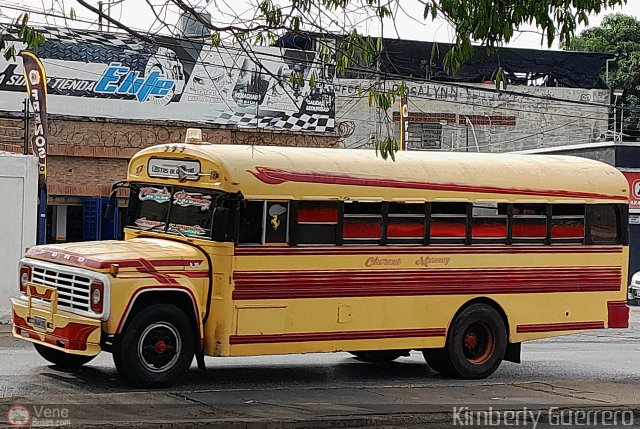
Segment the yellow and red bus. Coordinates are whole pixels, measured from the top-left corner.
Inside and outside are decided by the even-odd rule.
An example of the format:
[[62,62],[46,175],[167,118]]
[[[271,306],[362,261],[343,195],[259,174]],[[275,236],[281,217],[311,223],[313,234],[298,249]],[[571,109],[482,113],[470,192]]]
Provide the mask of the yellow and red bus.
[[37,351],[53,364],[69,367],[83,365],[103,350],[112,353],[118,371],[133,384],[145,387],[170,386],[195,360],[204,368],[204,356],[238,356],[347,351],[364,361],[384,362],[420,349],[433,370],[457,377],[473,379],[490,376],[504,360],[520,362],[520,345],[524,341],[595,329],[628,327],[628,309],[626,305],[628,187],[624,176],[611,166],[581,158],[557,156],[404,152],[397,154],[395,162],[380,159],[373,151],[221,145],[197,141],[154,146],[135,154],[128,167],[130,197],[124,240],[47,245],[30,248],[20,263],[20,297],[13,300],[13,335],[34,343]]

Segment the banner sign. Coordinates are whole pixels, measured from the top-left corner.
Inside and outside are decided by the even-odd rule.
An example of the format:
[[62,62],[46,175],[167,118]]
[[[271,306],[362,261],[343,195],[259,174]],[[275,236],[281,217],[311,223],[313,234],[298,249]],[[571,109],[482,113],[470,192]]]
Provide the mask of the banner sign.
[[630,212],[640,212],[640,172],[623,172],[629,183],[629,187],[630,191],[629,196],[629,208]]
[[36,55],[27,51],[23,51],[19,54],[22,56],[24,67],[24,77],[26,86],[35,116],[35,120],[34,135],[32,139],[32,153],[37,156],[38,161],[39,179],[39,188],[46,187],[46,178],[47,170],[46,166],[47,158],[48,122],[47,109],[47,80],[45,70],[43,65]]
[[[46,67],[50,114],[126,119],[190,121],[242,127],[315,132],[333,131],[335,118],[334,68],[323,64],[315,52],[273,47],[254,47],[247,51],[236,45],[215,47],[201,42],[159,36],[154,45],[147,44],[127,34],[45,27],[42,32],[47,40],[35,53]],[[0,62],[0,111],[20,111],[26,83],[21,63],[2,58]],[[304,82],[290,78],[293,73],[303,75]],[[23,46],[17,38],[13,40],[18,49]]]

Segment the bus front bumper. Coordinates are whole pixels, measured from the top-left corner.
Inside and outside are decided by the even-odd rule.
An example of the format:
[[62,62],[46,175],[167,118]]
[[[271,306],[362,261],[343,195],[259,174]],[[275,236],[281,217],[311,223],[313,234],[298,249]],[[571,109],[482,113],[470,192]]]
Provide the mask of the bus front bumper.
[[101,321],[58,310],[56,304],[44,305],[27,300],[12,298],[13,336],[71,354],[91,356],[97,355],[101,350],[100,344],[101,328]]

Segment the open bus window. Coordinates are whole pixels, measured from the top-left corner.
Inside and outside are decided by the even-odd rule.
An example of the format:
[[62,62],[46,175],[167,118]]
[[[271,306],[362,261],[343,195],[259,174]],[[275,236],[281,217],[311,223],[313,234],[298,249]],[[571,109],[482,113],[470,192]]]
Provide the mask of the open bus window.
[[484,240],[488,239],[493,241],[496,240],[504,241],[507,237],[507,216],[504,204],[492,203],[473,203],[472,208],[472,224],[471,233],[473,239],[477,239]]
[[297,240],[298,244],[305,245],[309,244],[330,245],[336,244],[336,235],[339,216],[339,203],[336,201],[300,201],[297,213]]
[[423,243],[425,234],[425,203],[409,203],[393,202],[389,204],[389,209],[387,223],[387,238],[389,243],[396,244],[419,244]]
[[262,237],[264,221],[264,211],[265,201],[248,201],[246,200],[241,203],[240,213],[239,236],[238,240],[240,244],[262,244]]
[[551,239],[555,242],[582,242],[584,238],[585,208],[585,204],[557,204],[552,206],[551,231]]
[[343,234],[343,239],[346,244],[379,244],[382,237],[382,203],[372,202],[347,201],[344,205]]
[[611,205],[589,205],[586,210],[586,214],[588,221],[591,241],[595,244],[611,244],[619,242],[618,217],[615,207]]
[[547,235],[547,227],[546,204],[514,204],[512,211],[512,237],[515,242],[523,242],[540,241],[545,239]]
[[442,240],[453,240],[457,242],[465,241],[467,234],[467,204],[454,202],[450,203],[435,202],[431,206],[430,238],[435,241]]

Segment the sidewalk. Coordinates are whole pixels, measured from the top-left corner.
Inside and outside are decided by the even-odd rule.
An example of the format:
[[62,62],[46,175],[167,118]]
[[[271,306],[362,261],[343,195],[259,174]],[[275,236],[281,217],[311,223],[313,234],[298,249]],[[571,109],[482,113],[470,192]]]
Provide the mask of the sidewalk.
[[637,421],[639,405],[631,407],[620,404],[640,404],[640,394],[635,383],[598,383],[597,393],[576,382],[549,383],[533,382],[507,383],[487,383],[470,385],[464,382],[445,388],[440,384],[410,388],[393,386],[344,388],[291,388],[259,390],[176,392],[157,391],[98,394],[78,394],[4,399],[0,400],[0,416],[5,416],[12,404],[26,404],[33,417],[38,408],[36,404],[43,404],[53,410],[66,409],[70,427],[116,428],[120,427],[143,428],[159,427],[164,428],[296,428],[375,427],[447,427],[453,424],[456,410],[470,410],[499,412],[508,410],[535,413],[543,420],[560,410],[625,410],[629,413],[635,412]]

